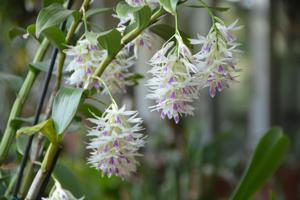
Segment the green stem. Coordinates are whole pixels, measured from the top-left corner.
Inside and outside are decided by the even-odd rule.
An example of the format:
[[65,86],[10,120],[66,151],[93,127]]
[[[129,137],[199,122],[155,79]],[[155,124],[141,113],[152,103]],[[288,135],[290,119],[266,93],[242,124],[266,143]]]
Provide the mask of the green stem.
[[[16,131],[16,127],[11,125],[12,120],[13,120],[19,115],[26,100],[34,82],[39,72],[38,71],[33,69],[29,69],[29,71],[27,74],[23,84],[21,88],[18,93],[13,105],[7,122],[7,126],[3,135],[0,146],[0,166],[4,162],[7,156],[10,147],[12,143],[15,136]],[[38,62],[42,60],[49,46],[49,41],[45,39],[44,39],[37,51],[37,52],[34,58],[33,63],[34,63]]]
[[10,181],[10,182],[5,192],[4,197],[9,198],[9,196],[13,189],[13,187],[15,183],[17,178],[17,174],[14,174],[14,175]]
[[44,159],[42,163],[41,169],[43,173],[47,172],[50,168],[52,161],[55,156],[56,150],[57,152],[58,146],[56,144],[50,143],[50,144],[45,155]]
[[36,199],[42,185],[50,169],[55,157],[55,155],[58,149],[58,145],[51,143],[50,143],[40,169],[35,177],[27,194],[25,200],[32,200]]
[[[124,46],[136,38],[140,33],[144,31],[147,27],[140,29],[135,29],[128,33],[129,34],[124,35],[122,39],[121,40],[121,46],[118,51],[115,55],[117,55],[119,51],[121,51]],[[116,56],[106,56],[102,61],[99,66],[94,73],[92,77],[100,77],[103,73],[106,68],[115,57]],[[165,14],[167,14],[166,13],[162,7],[159,10],[152,15],[149,24],[149,26],[156,22],[158,18]]]
[[[43,137],[39,135],[34,141],[35,146],[36,148],[32,151],[31,158],[32,159],[28,164],[28,170],[26,171],[25,178],[20,191],[23,193],[27,192],[31,179],[32,181],[32,176],[34,168],[34,163],[40,156],[40,150],[43,145]],[[54,88],[49,99],[46,111],[46,118],[47,120],[50,116],[54,98],[61,86],[63,68],[66,56],[62,50],[59,54],[58,62],[56,70],[56,79]],[[42,167],[34,179],[33,183],[32,183],[27,195],[26,199],[31,199],[40,190],[33,184],[35,183],[41,185],[48,171],[46,166]],[[80,20],[83,16],[83,12],[89,7],[90,0],[84,0],[81,7],[80,14],[80,19],[72,22],[66,36],[66,44],[70,44],[74,34],[80,22]],[[48,148],[46,156],[44,157],[45,164],[42,165],[48,165],[47,163],[51,163],[53,158],[50,156],[53,154],[47,153],[53,150],[51,144]],[[46,172],[39,172],[43,170]],[[48,161],[46,163],[45,158]]]

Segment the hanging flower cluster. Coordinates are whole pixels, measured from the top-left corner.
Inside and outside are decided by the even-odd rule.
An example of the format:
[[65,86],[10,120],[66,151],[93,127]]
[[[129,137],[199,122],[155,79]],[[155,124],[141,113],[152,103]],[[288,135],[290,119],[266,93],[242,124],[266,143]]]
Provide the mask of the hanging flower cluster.
[[[72,73],[66,82],[77,87],[89,88],[94,87],[101,88],[104,93],[109,94],[113,102],[105,111],[102,116],[94,116],[90,121],[95,125],[89,129],[88,135],[91,139],[87,147],[91,152],[88,161],[91,165],[109,177],[113,175],[118,176],[124,179],[136,171],[137,163],[136,156],[140,156],[139,149],[144,146],[145,136],[140,133],[142,129],[142,120],[137,117],[137,111],[127,111],[124,106],[119,109],[110,93],[126,92],[126,87],[135,84],[130,78],[133,74],[130,69],[134,64],[138,56],[138,49],[145,46],[151,49],[152,33],[148,30],[144,30],[141,34],[123,47],[105,69],[100,80],[91,76],[107,55],[107,51],[100,48],[87,39],[80,40],[76,46],[67,48],[64,53],[73,58],[66,70]],[[196,39],[191,39],[190,43],[194,45],[201,45],[200,51],[194,54],[190,50],[189,46],[180,33],[176,25],[176,32],[148,62],[152,67],[149,71],[152,77],[146,83],[149,89],[148,98],[154,100],[155,104],[150,107],[151,111],[159,111],[162,119],[167,118],[172,119],[178,124],[181,117],[187,115],[193,115],[194,109],[192,105],[193,101],[198,98],[202,88],[209,87],[211,97],[215,96],[217,91],[222,91],[225,87],[229,87],[229,82],[234,81],[238,71],[236,65],[237,44],[232,32],[241,28],[236,26],[237,21],[227,27],[219,18],[213,25],[207,36],[200,36]],[[124,36],[126,27],[136,22],[133,13],[128,12],[126,16],[115,15],[120,21],[117,30]],[[157,1],[153,0],[125,0],[130,6],[139,7],[146,5],[156,5]]]
[[85,39],[78,41],[76,46],[68,46],[68,49],[64,50],[67,56],[71,57],[72,59],[68,66],[67,66],[65,71],[73,73],[67,78],[66,83],[72,85],[73,85],[77,87],[81,87],[85,88],[89,87],[92,81],[92,77],[91,79],[92,74],[101,62],[106,55],[105,51],[99,49],[96,44],[91,43],[89,40]]
[[146,97],[155,100],[156,105],[149,107],[154,111],[159,111],[163,120],[166,115],[169,119],[173,118],[177,124],[181,115],[192,115],[194,109],[191,104],[193,100],[198,98],[200,89],[204,87],[209,87],[211,97],[215,97],[216,89],[221,92],[225,87],[229,87],[229,82],[234,80],[237,71],[236,64],[236,53],[240,52],[235,48],[239,45],[235,41],[235,39],[231,32],[240,28],[235,26],[237,21],[227,27],[221,22],[215,24],[209,33],[207,37],[199,36],[199,38],[190,40],[192,44],[198,44],[202,45],[201,51],[193,55],[189,49],[178,32],[174,35],[176,43],[172,42],[167,42],[152,58],[148,63],[153,67],[149,72],[153,77],[147,83],[151,92]]
[[103,74],[103,79],[106,84],[107,84],[108,88],[107,88],[106,88],[100,83],[103,89],[104,93],[108,93],[107,89],[109,89],[110,92],[115,93],[125,93],[126,91],[126,87],[129,86],[133,85],[135,83],[129,78],[133,75],[129,70],[129,68],[133,66],[136,61],[135,57],[130,55],[130,53],[127,49],[123,49],[109,65],[105,70]]
[[111,104],[106,110],[101,117],[97,116],[89,120],[96,125],[92,128],[91,128],[88,134],[92,138],[87,148],[92,150],[89,160],[90,164],[102,172],[103,177],[106,173],[110,178],[113,174],[119,176],[123,179],[129,177],[131,173],[135,172],[138,163],[135,158],[137,156],[141,156],[138,152],[139,149],[144,146],[145,138],[140,132],[143,128],[141,127],[142,119],[137,117],[137,111],[126,111],[125,105],[119,109],[116,104]]
[[194,108],[190,104],[194,99],[198,98],[198,81],[196,80],[196,76],[192,76],[197,72],[194,66],[189,59],[191,58],[192,54],[182,41],[181,37],[177,35],[176,37],[178,45],[175,46],[174,42],[168,42],[153,56],[149,62],[152,67],[152,69],[148,72],[154,76],[147,83],[151,92],[147,96],[148,98],[156,101],[156,105],[149,107],[154,111],[159,111],[163,120],[166,115],[169,119],[173,118],[177,124],[178,123],[181,115],[192,115]]
[[42,200],[83,200],[84,198],[85,197],[81,197],[80,199],[78,199],[75,197],[73,195],[70,191],[63,189],[60,183],[56,180],[55,179],[55,183],[53,187],[54,188],[52,188],[48,198],[42,198]]
[[221,22],[216,23],[212,28],[206,37],[200,36],[196,39],[191,40],[191,44],[198,44],[202,45],[201,51],[192,56],[197,64],[200,73],[199,74],[203,80],[204,78],[206,83],[205,86],[209,86],[210,96],[213,97],[216,95],[216,91],[221,92],[224,88],[229,87],[229,83],[235,80],[236,74],[239,71],[236,66],[237,60],[237,55],[240,51],[235,48],[239,46],[239,44],[235,42],[236,40],[232,33],[232,31],[238,30],[242,27],[236,27],[237,21],[227,27]]
[[[68,66],[66,67],[66,71],[73,73],[67,78],[66,83],[78,87],[87,88],[94,87],[98,88],[100,87],[104,88],[104,93],[106,90],[101,83],[95,81],[92,77],[92,75],[101,62],[107,54],[106,50],[101,50],[98,46],[87,39],[83,39],[78,42],[76,46],[69,46],[69,48],[63,51],[67,54],[66,55],[71,57],[72,59]],[[108,88],[114,93],[121,93],[126,91],[126,86],[133,85],[134,82],[128,78],[133,74],[129,72],[129,68],[132,67],[135,62],[135,58],[132,56],[130,56],[130,52],[126,49],[123,49],[109,65],[106,69],[103,75],[105,81],[108,85]]]

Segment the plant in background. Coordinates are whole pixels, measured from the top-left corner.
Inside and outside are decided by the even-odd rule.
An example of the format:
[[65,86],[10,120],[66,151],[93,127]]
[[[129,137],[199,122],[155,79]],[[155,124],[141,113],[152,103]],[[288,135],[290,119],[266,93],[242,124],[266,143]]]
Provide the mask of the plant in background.
[[[138,58],[137,48],[145,45],[151,48],[151,42],[155,33],[167,41],[154,55],[149,62],[152,68],[148,71],[153,77],[148,80],[147,85],[150,91],[147,97],[155,101],[155,105],[151,106],[151,110],[159,111],[162,118],[168,117],[178,123],[183,115],[192,115],[194,109],[191,104],[199,98],[199,94],[204,87],[210,87],[210,96],[215,97],[216,89],[220,91],[235,79],[237,70],[236,63],[237,44],[231,32],[239,29],[235,23],[227,27],[223,21],[213,15],[211,10],[223,10],[219,8],[209,7],[202,1],[195,5],[188,4],[190,1],[166,0],[153,1],[145,0],[120,1],[115,8],[116,13],[112,15],[120,20],[117,27],[101,32],[90,32],[89,27],[89,17],[112,10],[107,8],[90,8],[91,0],[84,0],[79,9],[71,10],[69,0],[67,8],[56,1],[49,1],[46,7],[42,8],[38,15],[36,24],[27,27],[26,34],[41,41],[34,63],[30,65],[29,73],[20,91],[13,108],[0,147],[0,157],[3,164],[18,128],[17,135],[25,134],[31,135],[17,174],[16,183],[12,182],[13,190],[7,189],[6,196],[12,195],[15,199],[19,198],[29,200],[39,199],[46,188],[59,155],[66,130],[78,112],[83,110],[93,116],[88,120],[94,125],[89,130],[87,135],[91,137],[86,149],[91,151],[87,162],[101,172],[102,176],[107,174],[109,178],[113,175],[129,180],[132,173],[136,171],[138,162],[135,156],[141,156],[140,150],[145,144],[145,137],[142,133],[142,119],[137,117],[138,111],[127,111],[125,105],[119,108],[112,95],[116,93],[126,93],[126,87],[134,85],[140,75],[133,73],[131,68]],[[27,97],[37,75],[41,70],[40,64],[50,44],[55,48],[45,82],[34,125],[27,127],[12,127],[11,123],[20,113],[24,102]],[[212,19],[212,27],[207,36],[196,39],[192,39],[180,30],[178,9],[182,7],[191,7],[206,8]],[[93,107],[94,111],[87,107],[87,100],[96,99],[96,93],[109,94],[113,102],[102,111],[98,108]],[[39,123],[39,119],[53,70],[56,63],[56,75],[55,86],[47,105],[46,118]],[[71,193],[63,189],[59,182],[56,181],[48,199],[76,199]],[[175,29],[171,26],[161,23],[160,19],[166,15],[171,15],[175,20]],[[201,50],[193,55],[191,46],[201,44]],[[62,87],[63,72],[66,72],[65,83],[69,87]],[[42,165],[38,168],[34,164],[42,157]],[[41,145],[43,138],[47,138],[49,145]],[[73,22],[66,27],[66,20],[71,17]],[[75,32],[82,33],[78,39],[74,37]],[[70,61],[64,69],[66,56]],[[287,143],[283,141],[285,145],[279,151],[284,152]],[[34,140],[35,148],[31,151],[31,145]],[[70,43],[73,39],[77,40],[74,46]],[[281,158],[274,164],[274,170]],[[252,191],[244,199],[250,198]],[[61,30],[56,26],[62,23]],[[284,137],[276,135],[278,140]],[[31,161],[27,162],[30,153]]]

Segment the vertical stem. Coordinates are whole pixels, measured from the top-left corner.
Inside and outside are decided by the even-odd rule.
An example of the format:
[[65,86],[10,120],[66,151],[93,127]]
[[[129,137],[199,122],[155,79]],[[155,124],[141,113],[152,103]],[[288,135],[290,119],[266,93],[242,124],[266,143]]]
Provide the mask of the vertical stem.
[[[52,161],[53,167],[48,169],[49,168],[44,168],[45,172],[41,173],[42,172],[38,172],[32,184],[27,195],[28,198],[31,198],[30,195],[34,194],[34,196],[38,196],[39,194],[43,192],[43,187],[47,184],[49,177],[56,162],[56,161],[57,160],[53,161],[54,157],[48,159],[52,159]],[[59,55],[57,67],[57,74],[54,88],[52,92],[47,106],[46,113],[46,118],[49,118],[54,98],[59,89],[61,85],[63,67],[66,55],[62,52],[60,52]],[[43,145],[43,137],[39,136],[35,141],[36,147],[32,153],[32,160],[29,164],[28,167],[29,169],[26,174],[26,178],[24,184],[21,189],[22,193],[26,191],[28,187],[29,182],[31,179],[31,174],[33,174],[34,167],[33,166],[33,162],[38,159],[40,150]],[[75,20],[77,21],[73,21],[70,27],[66,37],[66,44],[70,44],[70,43],[75,32],[80,22],[80,20]],[[89,5],[90,1],[91,0],[84,0],[81,7],[80,13],[80,17],[81,19],[83,15],[83,11],[87,9]],[[40,186],[39,188],[35,188],[35,186],[32,186],[35,182]],[[47,152],[49,151],[50,145]]]
[[[16,118],[20,113],[22,109],[23,105],[27,98],[33,84],[39,72],[35,70],[31,69],[29,69],[29,70],[22,86],[13,105],[7,122],[7,126],[3,135],[3,137],[0,144],[0,165],[4,162],[7,156],[10,147],[13,141],[15,135],[16,129],[16,127],[11,126],[11,124],[12,120]],[[45,39],[44,39],[37,51],[37,52],[34,58],[33,63],[34,63],[38,62],[42,60],[49,45],[49,41]]]
[[58,159],[53,159],[56,157],[56,153],[58,150],[58,146],[54,144],[51,143],[48,148],[44,159],[41,167],[32,183],[32,184],[29,190],[25,199],[26,200],[36,200],[40,190],[42,186],[44,181],[47,177],[47,175],[50,169],[53,168],[53,162],[54,162]]

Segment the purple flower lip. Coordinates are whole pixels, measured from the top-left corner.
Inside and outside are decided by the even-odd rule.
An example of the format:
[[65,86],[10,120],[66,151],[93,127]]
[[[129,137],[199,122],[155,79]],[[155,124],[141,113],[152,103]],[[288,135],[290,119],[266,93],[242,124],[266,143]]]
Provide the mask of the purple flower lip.
[[145,44],[143,39],[140,39],[139,44],[142,48],[144,45]]
[[119,144],[117,140],[115,142],[114,140],[113,146],[114,148],[118,148],[119,146]]
[[175,123],[178,124],[180,120],[179,116],[178,115],[174,117]]
[[174,81],[174,77],[170,77],[169,81],[168,79],[168,84],[170,84],[171,85]]
[[111,176],[113,172],[112,168],[109,168],[108,173],[109,178]]
[[177,108],[177,104],[174,103],[173,106],[173,111],[175,111],[176,113],[178,106]]
[[92,74],[92,72],[91,68],[87,68],[86,72],[88,75]]
[[210,96],[213,98],[216,94],[216,90],[214,84],[211,84],[210,87],[210,91],[209,89],[210,93]]
[[162,111],[160,117],[162,118],[160,119],[165,119],[166,114]]
[[166,74],[168,70],[168,66],[166,65],[163,69],[163,70]]
[[121,120],[119,116],[117,116],[115,121],[117,124],[121,124]]
[[223,86],[221,81],[218,81],[217,84],[218,91],[221,92],[223,90]]
[[119,174],[119,170],[116,166],[115,170],[115,174],[118,175]]
[[219,73],[224,74],[225,70],[223,65],[219,65],[218,70]]
[[81,63],[83,59],[82,60],[82,56],[81,58],[80,56],[76,58],[76,62],[77,64]]
[[114,165],[114,158],[112,156],[109,161],[110,166],[111,165]]
[[107,131],[103,131],[102,134],[103,136],[107,136],[108,134],[108,132]]
[[173,91],[170,96],[171,99],[175,99],[176,97],[176,93],[177,92]]

